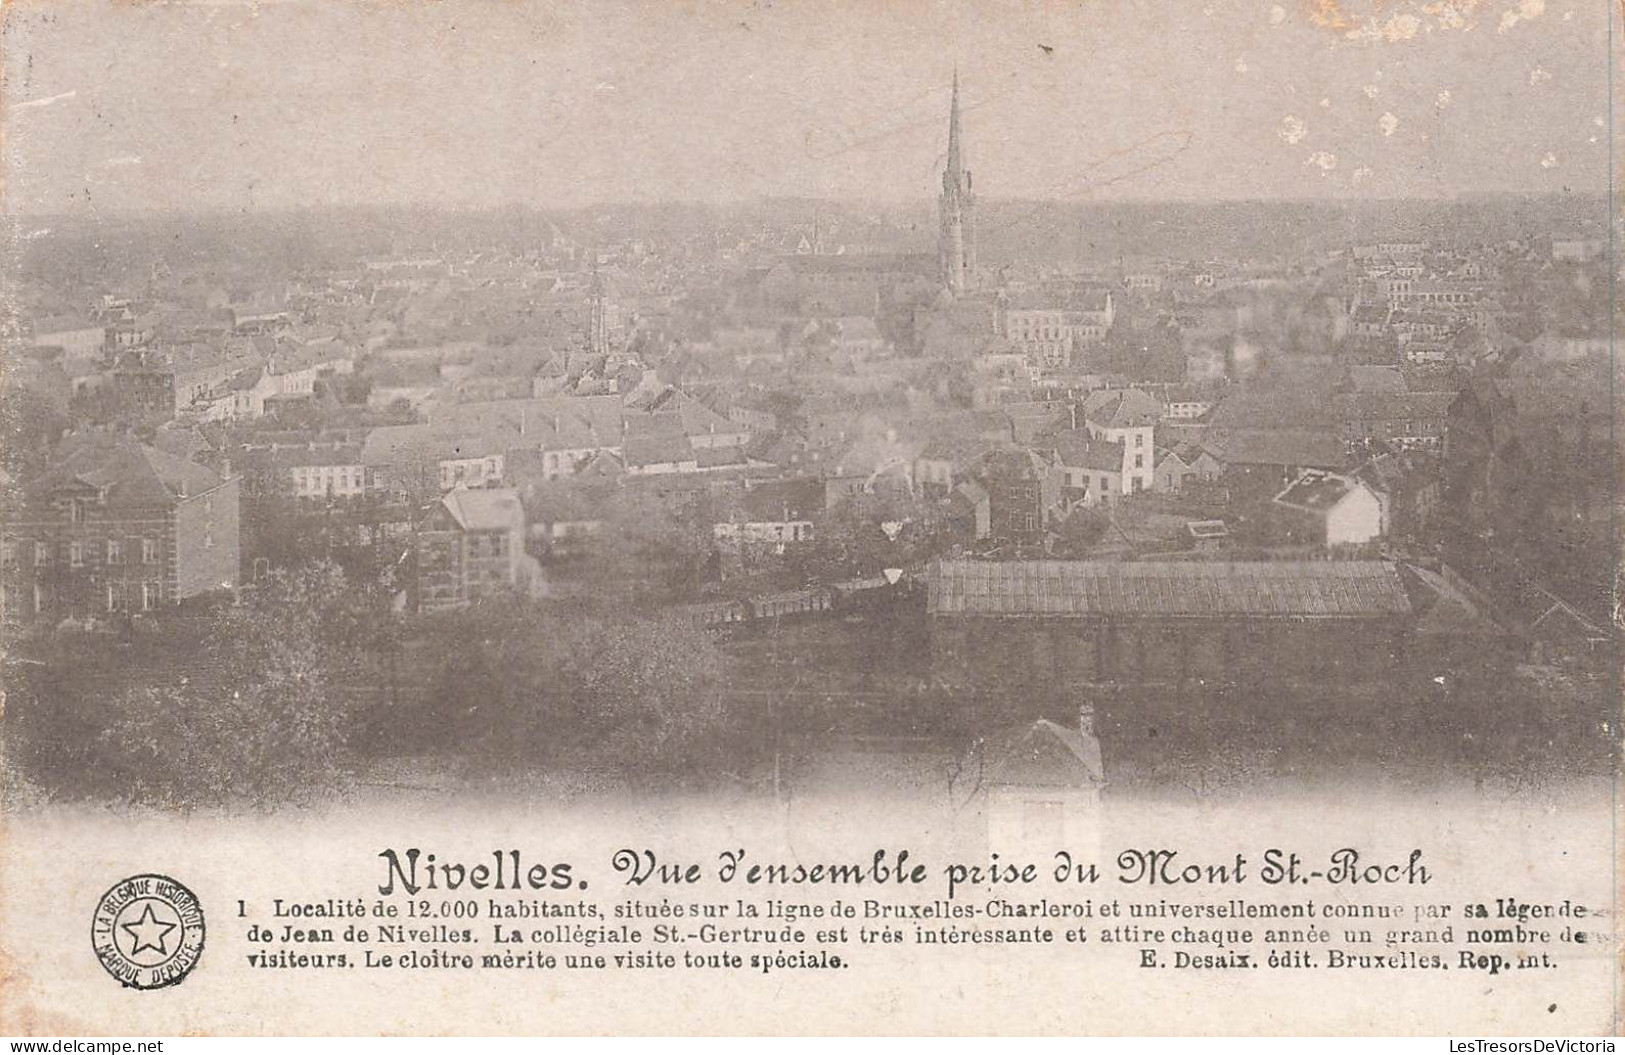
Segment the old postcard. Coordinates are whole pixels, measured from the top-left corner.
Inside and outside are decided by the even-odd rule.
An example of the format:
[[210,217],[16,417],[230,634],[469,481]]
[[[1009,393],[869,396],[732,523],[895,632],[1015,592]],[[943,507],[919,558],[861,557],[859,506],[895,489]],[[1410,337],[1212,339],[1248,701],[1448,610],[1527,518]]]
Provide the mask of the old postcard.
[[1621,10],[1598,0],[1318,0],[367,2],[356,0],[11,0],[3,6],[4,259],[0,259],[0,1034],[56,1036],[805,1033],[1611,1035],[1618,1029],[1619,586],[1614,74]]

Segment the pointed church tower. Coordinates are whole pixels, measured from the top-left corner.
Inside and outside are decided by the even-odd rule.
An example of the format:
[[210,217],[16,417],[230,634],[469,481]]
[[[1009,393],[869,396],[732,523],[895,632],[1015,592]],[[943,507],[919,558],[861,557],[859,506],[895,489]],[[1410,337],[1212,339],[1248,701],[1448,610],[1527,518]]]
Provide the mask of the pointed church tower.
[[971,173],[965,168],[962,154],[958,74],[954,73],[947,154],[943,177],[943,188],[939,203],[940,232],[939,237],[939,256],[943,283],[947,290],[958,296],[974,283],[975,260],[974,200]]
[[590,355],[599,356],[607,354],[609,349],[605,287],[598,266],[597,256],[595,251],[591,276],[589,328],[588,341]]

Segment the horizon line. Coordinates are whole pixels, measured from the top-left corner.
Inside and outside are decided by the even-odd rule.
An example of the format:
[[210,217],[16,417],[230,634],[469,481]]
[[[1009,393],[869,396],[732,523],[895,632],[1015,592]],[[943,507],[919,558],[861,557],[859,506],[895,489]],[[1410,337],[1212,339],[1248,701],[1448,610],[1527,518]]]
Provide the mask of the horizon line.
[[[77,221],[110,218],[173,216],[255,216],[324,211],[382,212],[395,211],[428,211],[444,213],[488,213],[518,208],[543,215],[645,208],[712,209],[744,208],[779,203],[896,208],[935,208],[934,197],[866,199],[787,194],[720,200],[689,198],[655,199],[609,199],[594,203],[551,206],[522,201],[478,203],[430,201],[356,201],[255,206],[201,205],[186,208],[168,205],[101,208],[84,211],[9,210],[0,204],[0,215],[11,221],[56,219]],[[1205,206],[1227,205],[1334,206],[1423,203],[1444,204],[1487,199],[1608,199],[1607,191],[1566,188],[1559,190],[1468,190],[1436,195],[1331,196],[1168,198],[1132,197],[1105,199],[1052,198],[1012,196],[979,196],[979,204],[1054,205],[1081,207]]]

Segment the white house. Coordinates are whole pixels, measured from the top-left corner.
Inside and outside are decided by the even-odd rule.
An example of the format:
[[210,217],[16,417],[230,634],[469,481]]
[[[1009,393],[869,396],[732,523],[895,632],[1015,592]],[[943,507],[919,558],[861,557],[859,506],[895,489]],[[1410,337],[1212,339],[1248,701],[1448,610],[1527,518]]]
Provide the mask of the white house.
[[1383,529],[1383,510],[1381,498],[1368,486],[1357,478],[1315,469],[1305,471],[1273,500],[1276,504],[1308,515],[1324,526],[1324,543],[1328,548],[1343,545],[1362,545],[1381,537]]
[[1089,394],[1083,405],[1083,415],[1090,437],[1122,445],[1121,487],[1124,492],[1136,493],[1154,490],[1155,457],[1154,428],[1162,409],[1153,397],[1138,389],[1102,390]]

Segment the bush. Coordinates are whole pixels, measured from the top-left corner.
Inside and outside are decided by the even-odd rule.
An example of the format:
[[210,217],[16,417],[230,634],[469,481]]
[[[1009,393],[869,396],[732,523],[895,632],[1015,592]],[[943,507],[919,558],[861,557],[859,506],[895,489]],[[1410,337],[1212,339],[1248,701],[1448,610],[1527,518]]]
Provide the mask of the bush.
[[347,761],[345,746],[351,723],[350,696],[335,683],[376,641],[380,628],[366,599],[349,590],[342,575],[332,565],[318,565],[278,579],[240,606],[225,609],[214,618],[202,646],[206,676],[180,679],[178,684],[127,688],[116,698],[112,720],[100,738],[102,757],[124,775],[131,800],[171,808],[249,803],[268,807],[341,788]]

